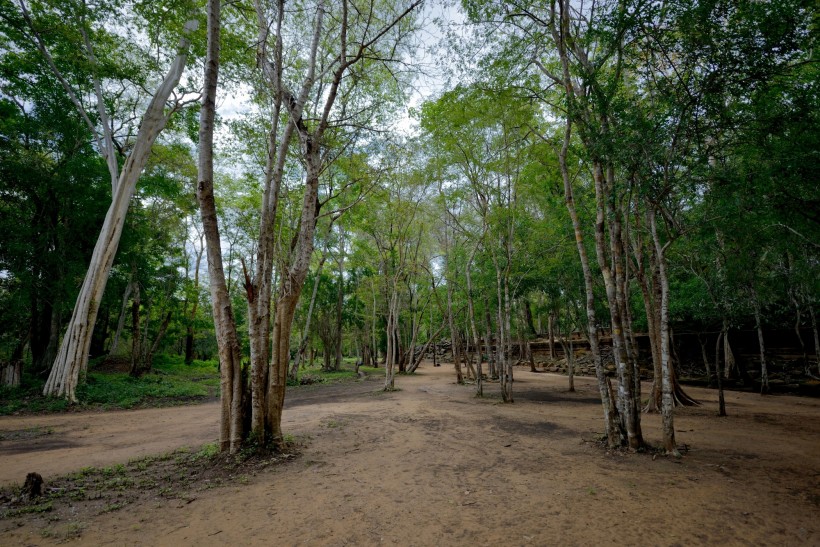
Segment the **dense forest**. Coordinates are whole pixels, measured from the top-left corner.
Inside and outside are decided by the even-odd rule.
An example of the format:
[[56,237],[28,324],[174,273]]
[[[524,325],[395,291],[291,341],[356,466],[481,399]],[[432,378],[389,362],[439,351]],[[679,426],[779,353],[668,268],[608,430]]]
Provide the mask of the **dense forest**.
[[[139,1],[1,0],[0,19],[0,364],[4,394],[34,386],[45,395],[76,402],[89,368],[115,358],[126,360],[132,376],[147,375],[160,354],[219,362],[222,409],[220,448],[234,453],[248,438],[281,444],[284,393],[308,362],[338,370],[346,357],[384,370],[384,390],[395,389],[397,374],[413,373],[424,358],[445,358],[457,383],[470,382],[480,396],[487,382],[499,382],[504,402],[515,401],[514,365],[536,366],[536,347],[552,362],[563,355],[571,385],[576,357],[596,376],[608,446],[642,448],[642,411],[662,413],[665,450],[676,454],[674,406],[695,403],[678,381],[683,372],[721,390],[726,382],[769,394],[777,374],[811,380],[820,376],[817,314],[820,296],[820,85],[817,4],[808,0],[742,0],[462,1],[460,5],[372,0]],[[650,393],[641,393],[641,379],[653,379]]]

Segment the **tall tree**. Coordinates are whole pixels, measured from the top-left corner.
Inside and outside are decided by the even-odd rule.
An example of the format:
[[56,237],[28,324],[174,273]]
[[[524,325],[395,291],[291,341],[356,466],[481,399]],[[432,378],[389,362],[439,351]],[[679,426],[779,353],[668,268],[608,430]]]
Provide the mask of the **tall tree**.
[[[197,26],[197,20],[191,19],[186,23],[169,68],[140,117],[140,125],[120,168],[118,150],[126,150],[115,138],[115,127],[104,91],[105,68],[112,61],[99,57],[103,49],[95,41],[106,36],[106,31],[100,28],[109,6],[72,5],[39,10],[33,14],[24,0],[20,0],[16,10],[4,9],[4,18],[18,33],[20,47],[36,49],[62,87],[93,136],[98,151],[107,165],[111,182],[112,198],[70,321],[44,389],[44,395],[64,396],[73,402],[80,373],[86,368],[94,325],[110,271],[116,254],[126,214],[140,174],[147,161],[152,145],[179,104],[175,99],[170,110],[166,107],[185,69],[190,43],[189,35]],[[61,56],[63,51],[79,52],[89,67],[92,92],[96,103],[89,108],[85,103],[84,82],[70,83],[71,75],[62,68],[68,60]],[[43,32],[57,20],[63,32],[55,33]],[[59,56],[52,55],[52,49],[61,52]],[[49,43],[60,39],[63,43]]]

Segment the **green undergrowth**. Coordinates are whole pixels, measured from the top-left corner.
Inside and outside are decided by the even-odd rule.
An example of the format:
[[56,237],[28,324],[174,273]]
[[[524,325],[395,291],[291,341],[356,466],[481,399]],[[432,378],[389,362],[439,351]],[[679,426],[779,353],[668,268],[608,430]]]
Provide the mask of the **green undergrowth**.
[[[154,360],[152,371],[136,378],[128,375],[128,363],[126,358],[97,360],[90,363],[86,380],[77,389],[78,404],[70,404],[63,398],[45,397],[41,395],[45,379],[25,374],[21,386],[16,388],[0,387],[0,415],[61,412],[69,410],[99,410],[170,406],[203,402],[218,397],[220,380],[217,361],[195,361],[187,366],[182,356],[168,355],[158,355]],[[289,381],[290,386],[296,388],[307,385],[340,383],[359,380],[353,359],[346,359],[339,371],[324,371],[319,364],[299,370],[297,382]],[[383,375],[383,368],[359,367],[360,371],[369,376]]]
[[[359,377],[355,371],[355,365],[352,360],[346,359],[340,370],[328,371],[323,370],[320,365],[315,365],[311,367],[307,367],[298,371],[298,381],[288,380],[288,385],[292,387],[317,384],[332,383],[338,383],[357,380]],[[383,369],[371,367],[359,367],[359,371],[367,375],[383,374]]]
[[123,409],[154,406],[170,406],[195,402],[202,402],[217,396],[219,387],[219,373],[216,361],[195,361],[187,366],[181,356],[160,355],[155,358],[152,371],[137,378],[128,375],[125,360],[92,362],[85,382],[78,386],[77,393],[78,403],[71,405],[63,398],[42,397],[43,379],[25,375],[21,386],[16,388],[0,387],[0,415],[27,413],[57,412],[66,410],[105,409]]

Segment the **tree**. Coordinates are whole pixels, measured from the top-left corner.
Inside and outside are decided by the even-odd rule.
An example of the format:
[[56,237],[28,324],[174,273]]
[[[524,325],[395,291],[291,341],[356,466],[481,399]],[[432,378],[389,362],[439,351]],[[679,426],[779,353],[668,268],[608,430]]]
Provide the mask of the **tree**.
[[[148,159],[152,145],[179,104],[177,100],[168,111],[166,105],[180,80],[186,64],[190,42],[189,34],[197,28],[197,21],[191,18],[185,25],[170,67],[145,108],[136,137],[129,143],[121,169],[118,162],[118,150],[125,152],[125,147],[116,140],[111,115],[106,104],[104,81],[108,59],[100,58],[101,48],[94,44],[96,36],[106,34],[99,26],[100,20],[111,6],[101,6],[99,10],[93,10],[87,5],[68,7],[66,11],[42,10],[32,15],[26,3],[21,0],[17,11],[6,10],[3,17],[15,31],[21,47],[35,49],[60,83],[93,137],[98,150],[108,167],[112,191],[112,198],[70,321],[44,390],[45,395],[64,396],[73,402],[80,373],[85,370],[95,322],[110,270],[116,254],[126,214],[140,174]],[[84,62],[89,66],[96,112],[82,102],[86,94],[78,85],[70,82],[71,75],[59,66],[68,60],[51,55],[55,45],[47,42],[55,37],[66,41],[71,46],[55,48],[62,52],[69,50],[82,52]],[[61,33],[44,34],[43,29],[55,21],[70,22],[71,29],[61,23]]]

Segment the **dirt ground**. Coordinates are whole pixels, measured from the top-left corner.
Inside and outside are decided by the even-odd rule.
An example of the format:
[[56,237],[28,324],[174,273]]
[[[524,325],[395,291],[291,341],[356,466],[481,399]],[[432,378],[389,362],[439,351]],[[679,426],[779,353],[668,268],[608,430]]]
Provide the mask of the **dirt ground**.
[[[489,384],[485,399],[473,398],[473,386],[455,386],[452,368],[426,365],[413,377],[397,377],[398,392],[381,393],[379,379],[333,386],[320,386],[290,394],[284,417],[284,429],[303,442],[302,456],[225,487],[199,491],[186,504],[158,499],[103,514],[78,525],[83,531],[75,543],[94,545],[369,545],[376,544],[421,545],[820,545],[820,399],[727,392],[728,418],[717,418],[716,392],[689,387],[690,394],[704,403],[702,407],[679,409],[676,415],[677,442],[690,448],[681,460],[651,455],[605,451],[594,441],[603,429],[599,400],[593,378],[576,378],[577,393],[566,393],[566,377],[516,369],[515,404],[501,405],[497,385]],[[214,441],[217,435],[218,405],[98,413],[0,418],[0,485],[21,482],[28,471],[40,472],[45,479],[90,465],[109,465],[145,455]],[[55,543],[30,519],[0,521],[0,545],[31,545]],[[659,416],[645,414],[643,421],[646,440],[658,445],[661,436]]]

